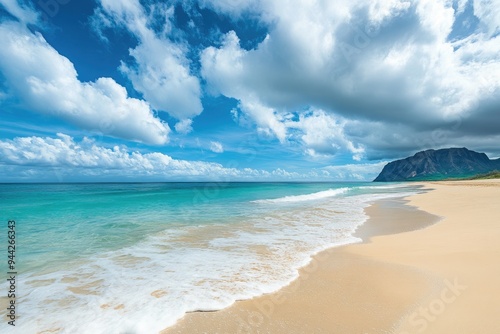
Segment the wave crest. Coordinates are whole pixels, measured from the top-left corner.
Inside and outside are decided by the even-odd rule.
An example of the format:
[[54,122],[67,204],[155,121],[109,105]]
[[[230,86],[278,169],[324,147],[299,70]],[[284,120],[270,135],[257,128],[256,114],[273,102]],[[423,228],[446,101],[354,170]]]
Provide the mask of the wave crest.
[[253,203],[263,204],[276,203],[290,203],[308,201],[317,200],[326,198],[333,197],[346,193],[350,188],[339,188],[337,189],[331,189],[314,193],[302,195],[290,196],[281,197],[281,198],[271,199],[257,200],[251,202]]

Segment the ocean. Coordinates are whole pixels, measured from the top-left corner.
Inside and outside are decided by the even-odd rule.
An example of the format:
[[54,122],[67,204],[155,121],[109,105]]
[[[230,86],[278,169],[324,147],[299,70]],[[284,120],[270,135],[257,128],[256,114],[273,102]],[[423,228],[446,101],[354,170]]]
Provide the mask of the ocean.
[[[237,300],[250,298],[278,290],[298,277],[298,269],[307,264],[315,253],[330,247],[361,241],[352,234],[367,218],[363,210],[374,200],[412,195],[419,191],[418,187],[406,184],[344,183],[101,183],[97,184],[0,184],[1,243],[5,254],[0,262],[3,275],[9,272],[7,256],[8,236],[7,222],[15,219],[16,319],[16,328],[2,324],[2,333],[35,333],[46,331],[57,333],[155,333],[173,324],[187,312],[218,310],[229,306]],[[2,319],[7,315],[9,282],[3,279],[0,285]]]

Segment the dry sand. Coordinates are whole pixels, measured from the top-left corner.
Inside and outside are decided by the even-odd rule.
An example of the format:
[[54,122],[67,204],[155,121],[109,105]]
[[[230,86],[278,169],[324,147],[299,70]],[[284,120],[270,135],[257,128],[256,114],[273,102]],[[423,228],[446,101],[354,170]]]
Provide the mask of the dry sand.
[[[367,242],[329,249],[315,256],[311,264],[301,269],[299,278],[290,285],[275,293],[236,303],[227,309],[215,312],[190,313],[163,334],[179,333],[308,333],[372,334],[379,333],[411,334],[415,333],[464,334],[500,334],[500,288],[497,284],[500,280],[500,180],[426,183],[425,186],[434,190],[409,198],[409,204],[422,210],[402,205],[396,201],[382,201],[368,208],[369,221],[356,233]],[[436,216],[444,218],[436,224],[428,226],[436,220]]]

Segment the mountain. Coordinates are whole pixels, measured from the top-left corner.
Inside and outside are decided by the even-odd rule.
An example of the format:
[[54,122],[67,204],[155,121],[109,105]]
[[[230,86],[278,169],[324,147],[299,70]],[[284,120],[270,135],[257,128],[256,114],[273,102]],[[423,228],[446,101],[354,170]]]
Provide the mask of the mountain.
[[486,154],[469,150],[466,148],[451,148],[435,150],[432,149],[416,153],[414,156],[399,160],[393,161],[385,166],[374,182],[409,181],[438,180],[452,178],[463,178],[491,172],[495,170],[500,170],[500,159],[490,160]]

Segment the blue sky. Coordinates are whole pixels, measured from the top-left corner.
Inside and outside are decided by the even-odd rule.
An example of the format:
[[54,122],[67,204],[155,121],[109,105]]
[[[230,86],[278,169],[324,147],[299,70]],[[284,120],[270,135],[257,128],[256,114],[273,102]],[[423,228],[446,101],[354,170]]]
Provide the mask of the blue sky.
[[500,9],[499,0],[442,0],[310,1],[288,0],[189,0],[183,1],[123,0],[42,0],[38,1],[0,0],[0,182],[79,181],[191,181],[195,180],[290,181],[372,180],[387,162],[428,148],[467,147],[497,158],[500,154]]

